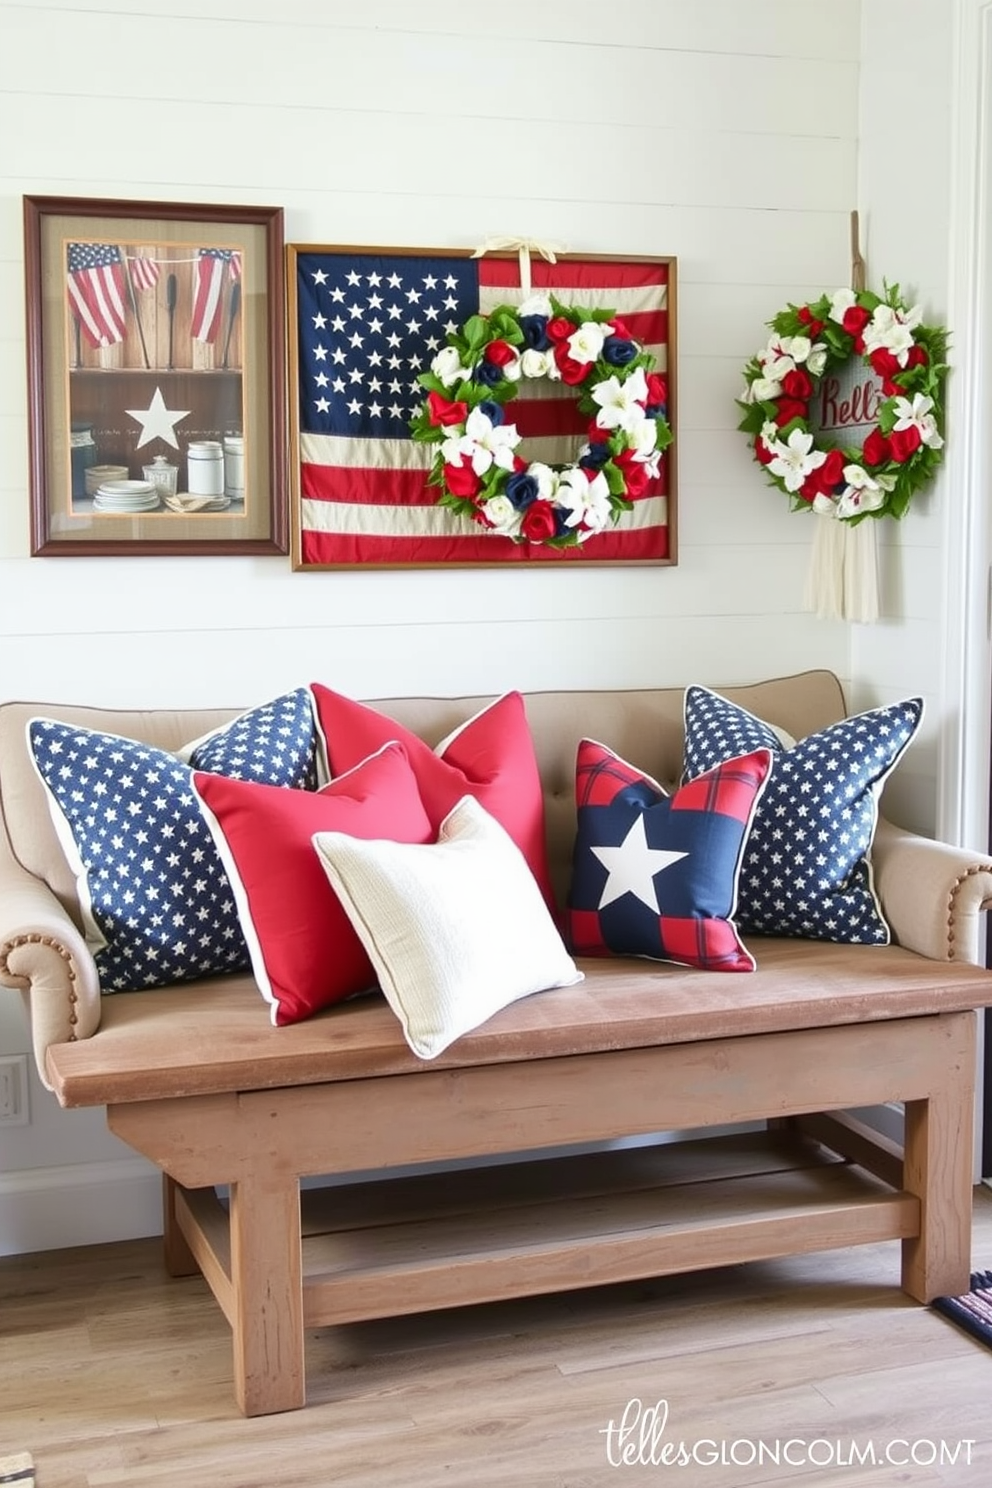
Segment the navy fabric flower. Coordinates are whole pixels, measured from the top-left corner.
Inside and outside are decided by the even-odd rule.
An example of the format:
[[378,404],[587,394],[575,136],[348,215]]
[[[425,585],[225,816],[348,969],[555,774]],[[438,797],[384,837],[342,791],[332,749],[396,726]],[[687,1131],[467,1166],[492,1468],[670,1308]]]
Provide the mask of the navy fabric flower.
[[482,401],[478,406],[480,412],[486,415],[494,426],[500,425],[504,419],[504,411],[502,406],[497,401],[488,399]]
[[613,335],[606,338],[604,342],[602,355],[605,361],[612,365],[620,367],[628,365],[638,354],[637,344],[630,339]]
[[503,380],[503,370],[501,366],[495,363],[480,359],[473,370],[473,379],[477,382],[493,387]]
[[587,452],[580,457],[579,462],[580,467],[597,470],[601,469],[609,460],[611,452],[608,444],[601,442],[594,442],[589,445]]
[[535,478],[525,472],[517,472],[508,478],[505,493],[508,499],[517,510],[523,511],[535,501],[539,494],[538,484]]
[[519,324],[524,335],[526,347],[543,351],[550,349],[551,343],[547,333],[548,317],[541,315],[519,316]]

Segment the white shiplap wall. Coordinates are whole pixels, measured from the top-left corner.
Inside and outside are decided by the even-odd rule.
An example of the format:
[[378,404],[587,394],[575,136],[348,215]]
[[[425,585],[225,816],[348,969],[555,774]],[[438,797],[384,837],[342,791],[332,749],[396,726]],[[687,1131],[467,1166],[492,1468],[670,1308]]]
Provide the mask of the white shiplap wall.
[[[508,0],[494,8],[455,0],[367,0],[360,6],[311,0],[41,0],[0,6],[0,563],[0,695],[111,704],[245,704],[312,676],[362,696],[418,691],[732,682],[823,664],[847,674],[849,629],[802,612],[808,529],[764,483],[736,429],[741,370],[776,308],[848,280],[848,212],[856,205],[860,22],[859,1],[612,0],[606,24],[600,0]],[[285,208],[287,241],[464,246],[507,232],[555,240],[575,250],[678,256],[680,558],[677,568],[290,574],[288,559],[29,559],[21,227],[21,194],[280,204]],[[114,1205],[31,1224],[38,1174],[68,1163],[117,1163],[124,1150],[99,1130],[98,1113],[58,1113],[36,1088],[33,1126],[4,1132],[0,1155],[0,1250],[12,1244],[3,1222],[5,1193],[23,1218],[12,1248],[86,1240],[134,1226]],[[20,1008],[11,996],[0,1002],[0,1048],[27,1048]]]

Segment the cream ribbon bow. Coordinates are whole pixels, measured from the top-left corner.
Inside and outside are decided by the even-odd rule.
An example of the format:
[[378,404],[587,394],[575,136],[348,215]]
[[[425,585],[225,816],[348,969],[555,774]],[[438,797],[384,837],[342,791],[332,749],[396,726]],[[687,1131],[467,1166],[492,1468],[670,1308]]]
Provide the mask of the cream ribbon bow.
[[529,296],[532,287],[531,280],[531,254],[535,253],[551,264],[555,264],[557,260],[556,255],[568,251],[562,244],[521,237],[491,237],[473,251],[472,258],[482,257],[488,252],[508,250],[518,252],[521,287],[524,297]]

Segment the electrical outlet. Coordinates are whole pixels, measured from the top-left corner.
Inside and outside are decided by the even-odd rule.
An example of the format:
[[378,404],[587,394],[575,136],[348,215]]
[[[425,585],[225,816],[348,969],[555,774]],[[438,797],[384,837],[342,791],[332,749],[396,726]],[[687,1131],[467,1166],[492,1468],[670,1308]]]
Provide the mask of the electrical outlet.
[[21,1126],[29,1124],[28,1095],[28,1072],[26,1055],[0,1057],[0,1126]]

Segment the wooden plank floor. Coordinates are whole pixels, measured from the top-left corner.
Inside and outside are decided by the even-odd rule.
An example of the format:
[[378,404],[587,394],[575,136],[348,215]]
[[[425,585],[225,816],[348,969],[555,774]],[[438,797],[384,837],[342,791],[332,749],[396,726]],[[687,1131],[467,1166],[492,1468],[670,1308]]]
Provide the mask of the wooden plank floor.
[[[992,1352],[899,1292],[897,1242],[530,1300],[317,1330],[308,1333],[308,1410],[245,1421],[233,1405],[229,1330],[201,1278],[170,1280],[163,1273],[158,1242],[143,1241],[0,1260],[0,1454],[28,1449],[36,1459],[38,1488],[396,1488],[566,1488],[674,1482],[693,1488],[821,1488],[942,1485],[983,1488],[992,1481]],[[625,1468],[609,1466],[605,1428],[634,1400],[669,1406],[662,1443],[716,1441],[734,1461],[667,1468],[650,1462],[650,1438]],[[981,1187],[975,1194],[974,1265],[992,1268],[992,1193]],[[774,1465],[767,1455],[791,1439],[791,1462]],[[877,1465],[848,1465],[873,1444]],[[885,1463],[886,1451],[905,1459],[912,1442],[918,1462]],[[745,1461],[764,1449],[765,1463]]]

